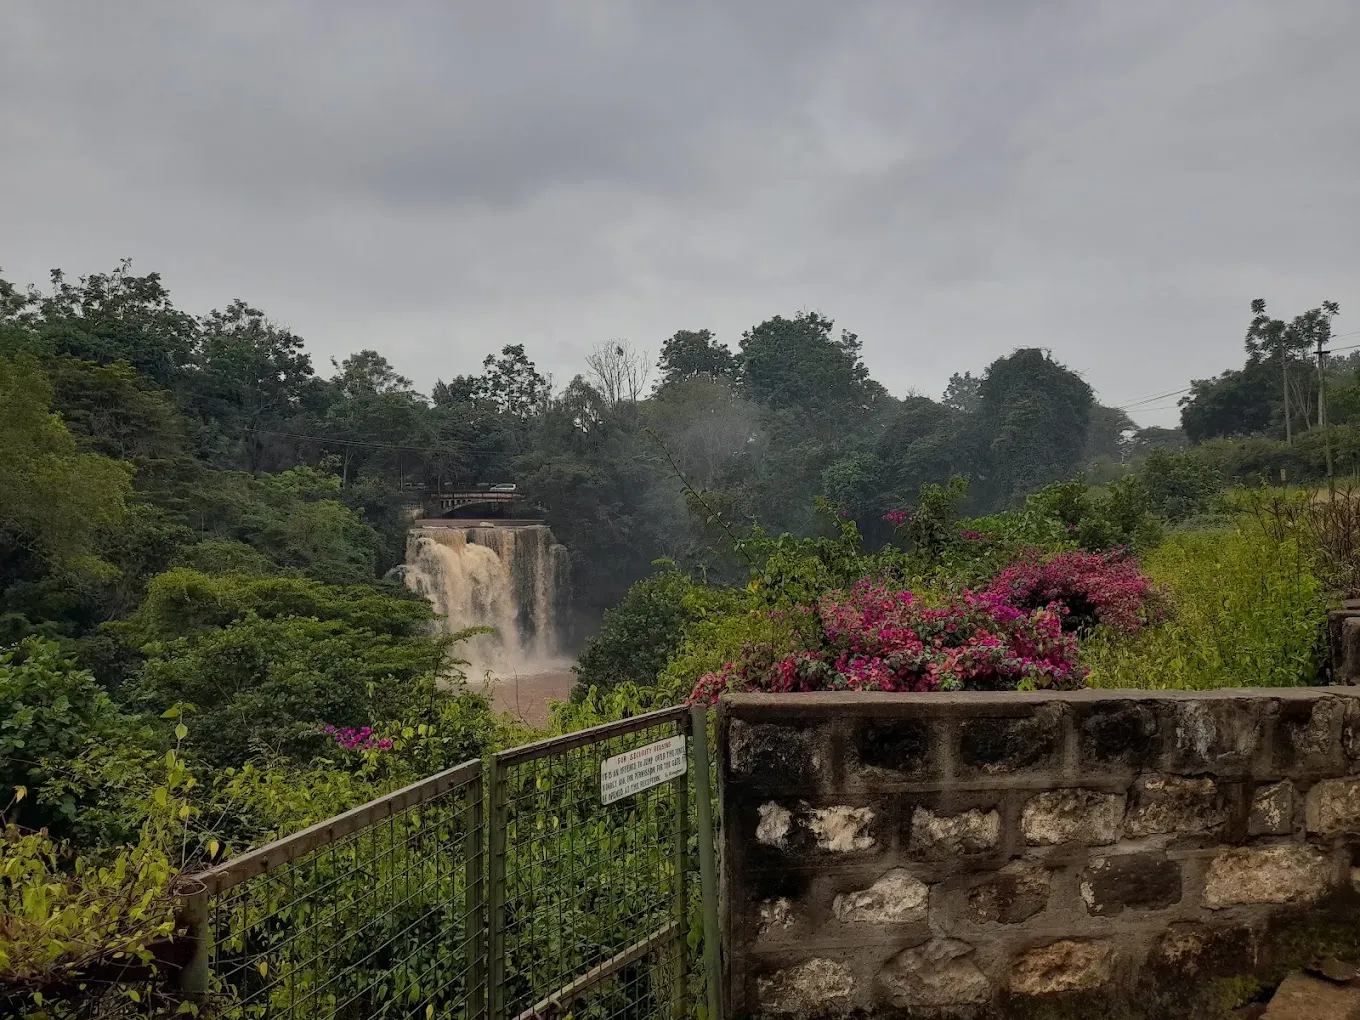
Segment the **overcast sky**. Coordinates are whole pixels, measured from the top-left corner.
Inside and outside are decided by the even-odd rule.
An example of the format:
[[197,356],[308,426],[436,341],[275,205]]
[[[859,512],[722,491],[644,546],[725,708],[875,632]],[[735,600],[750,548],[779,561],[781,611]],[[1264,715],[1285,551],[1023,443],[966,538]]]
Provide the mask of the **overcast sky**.
[[[860,335],[871,374],[899,396],[911,389],[938,396],[952,371],[977,370],[1018,345],[1040,345],[1083,374],[1107,403],[1129,404],[1240,363],[1249,300],[1262,295],[1281,316],[1338,299],[1337,346],[1360,342],[1360,4],[1355,0],[978,0],[669,0],[599,3],[583,0],[85,2],[0,0],[0,271],[14,282],[40,281],[57,265],[75,274],[108,269],[128,255],[137,271],[160,270],[180,306],[199,313],[242,296],[305,337],[316,362],[374,346],[425,389],[515,341],[564,384],[596,341],[622,336],[653,352],[677,328],[711,328],[735,348],[743,330],[773,314],[816,308]],[[1172,397],[1131,408],[1141,423],[1174,424]]]

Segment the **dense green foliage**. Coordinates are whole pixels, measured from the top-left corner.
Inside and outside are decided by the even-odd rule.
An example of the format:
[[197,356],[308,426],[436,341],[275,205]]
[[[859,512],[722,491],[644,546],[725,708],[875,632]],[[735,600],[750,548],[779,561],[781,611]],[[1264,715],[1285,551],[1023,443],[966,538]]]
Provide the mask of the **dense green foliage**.
[[[0,965],[26,995],[72,979],[111,951],[139,959],[167,929],[172,878],[526,735],[459,683],[458,635],[439,634],[429,606],[384,575],[405,556],[405,505],[433,487],[513,479],[570,549],[580,621],[600,628],[579,657],[575,698],[556,708],[555,727],[568,730],[668,704],[727,684],[926,689],[1080,683],[1182,687],[1309,683],[1317,677],[1320,622],[1329,596],[1360,591],[1360,501],[1232,489],[1234,483],[1322,477],[1327,461],[1360,465],[1360,365],[1337,363],[1328,377],[1332,425],[1320,428],[1302,357],[1307,345],[1330,334],[1331,304],[1283,324],[1255,308],[1244,369],[1192,386],[1180,431],[1136,428],[1121,409],[1101,406],[1084,380],[1039,349],[1022,349],[952,378],[943,398],[894,397],[870,377],[857,337],[816,312],[773,317],[746,330],[734,351],[705,330],[679,330],[662,344],[655,386],[647,388],[647,358],[622,341],[596,347],[583,373],[556,390],[518,343],[486,356],[480,373],[437,382],[427,399],[377,351],[359,351],[318,376],[300,338],[241,300],[197,317],[176,308],[157,275],[136,276],[128,267],[27,292],[0,280],[0,649]],[[871,616],[899,631],[865,645],[855,627]],[[1292,388],[1290,417],[1275,405],[1275,379]],[[599,930],[586,914],[571,916],[572,938]],[[363,742],[336,738],[333,728],[366,730]]]

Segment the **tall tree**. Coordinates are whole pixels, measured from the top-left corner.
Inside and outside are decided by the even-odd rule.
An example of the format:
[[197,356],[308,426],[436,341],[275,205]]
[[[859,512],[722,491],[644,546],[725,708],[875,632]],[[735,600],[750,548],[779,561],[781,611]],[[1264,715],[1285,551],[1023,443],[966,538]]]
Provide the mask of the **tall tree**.
[[980,419],[989,440],[990,470],[995,501],[1006,506],[1051,482],[1072,476],[1081,462],[1095,398],[1089,385],[1072,371],[1053,360],[1045,350],[1023,347],[989,365],[980,387]]
[[790,319],[778,315],[745,332],[742,341],[742,380],[747,393],[758,402],[776,409],[788,409],[804,420],[816,420],[833,428],[845,428],[844,413],[865,405],[868,374],[860,356],[861,344],[856,334],[843,330],[838,338],[832,336],[833,321],[815,312],[803,312]]
[[726,345],[716,341],[712,332],[706,329],[696,330],[679,330],[663,342],[658,363],[660,372],[659,387],[669,385],[700,376],[716,379],[731,379],[737,377],[739,362]]

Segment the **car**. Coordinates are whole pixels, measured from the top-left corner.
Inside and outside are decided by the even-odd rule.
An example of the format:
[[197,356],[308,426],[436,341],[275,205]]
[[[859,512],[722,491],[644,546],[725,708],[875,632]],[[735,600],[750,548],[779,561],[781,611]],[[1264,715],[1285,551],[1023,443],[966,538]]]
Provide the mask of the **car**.
[[499,483],[491,486],[490,491],[495,492],[512,492],[516,491],[516,485],[513,483]]

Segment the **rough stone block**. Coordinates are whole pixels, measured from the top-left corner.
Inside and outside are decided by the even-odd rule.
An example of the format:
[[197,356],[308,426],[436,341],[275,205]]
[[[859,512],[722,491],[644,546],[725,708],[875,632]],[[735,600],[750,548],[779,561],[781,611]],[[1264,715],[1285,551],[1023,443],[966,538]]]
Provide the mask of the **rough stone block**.
[[1051,765],[1060,752],[1062,728],[1060,714],[1049,706],[1029,716],[1014,718],[976,718],[964,722],[960,729],[959,761],[964,770],[990,774],[1000,774]]
[[999,846],[1001,829],[999,812],[972,809],[957,815],[936,815],[927,808],[917,807],[912,815],[909,848],[913,853],[930,860],[946,860],[965,854],[980,853],[994,850]]
[[1293,784],[1287,780],[1258,788],[1253,795],[1248,825],[1249,835],[1286,835],[1293,831],[1293,822],[1295,806],[1295,792]]
[[1046,908],[1051,886],[1051,871],[1041,865],[1020,861],[1015,861],[1008,864],[971,891],[968,898],[968,911],[973,920],[980,923],[995,923],[1013,924],[1024,921]]
[[1110,704],[1098,704],[1090,707],[1080,718],[1079,729],[1081,760],[1088,765],[1118,764],[1135,767],[1145,765],[1154,759],[1160,746],[1156,716],[1151,707],[1130,701],[1121,701]]
[[794,816],[790,810],[773,801],[758,806],[758,820],[755,836],[758,843],[782,849],[788,849]]
[[1113,973],[1114,949],[1110,942],[1101,940],[1091,941],[1063,940],[1022,953],[1013,961],[1009,978],[1009,989],[1017,995],[1035,996],[1097,989],[1108,983]]
[[1266,700],[1234,700],[1220,701],[1188,701],[1171,703],[1166,706],[1169,735],[1167,771],[1191,774],[1213,772],[1228,774],[1244,772],[1249,768],[1259,747],[1267,706]]
[[739,719],[733,719],[728,730],[727,742],[730,766],[733,773],[757,779],[776,778],[785,782],[815,779],[824,764],[823,733],[821,727],[798,727],[763,723],[751,724]]
[[823,958],[813,958],[794,966],[757,979],[757,998],[762,1009],[771,1013],[807,1015],[818,1015],[848,1011],[855,991],[855,983],[850,968],[842,962]]
[[761,902],[758,909],[758,937],[763,937],[791,928],[796,921],[791,900],[786,897],[778,897]]
[[1346,777],[1321,781],[1313,785],[1308,792],[1306,803],[1307,831],[1321,835],[1360,834],[1360,776]]
[[1250,928],[1243,926],[1212,927],[1198,924],[1178,924],[1170,927],[1151,947],[1147,960],[1147,966],[1155,972],[1164,972],[1179,979],[1202,976],[1217,976],[1246,973],[1256,966],[1256,935]]
[[1292,974],[1279,986],[1261,1020],[1360,1020],[1360,989],[1335,984],[1302,974]]
[[862,721],[855,731],[852,747],[855,759],[861,769],[886,771],[907,776],[919,776],[929,771],[930,731],[926,723],[918,720],[904,720],[887,722]]
[[1337,697],[1322,697],[1314,701],[1300,703],[1287,701],[1281,703],[1281,714],[1277,722],[1275,746],[1278,767],[1286,769],[1311,769],[1324,768],[1333,764],[1339,751],[1345,706]]
[[1260,848],[1240,848],[1224,850],[1212,859],[1205,874],[1204,905],[1212,910],[1247,904],[1307,904],[1315,901],[1325,893],[1330,881],[1331,870],[1327,858],[1314,847],[1300,845],[1282,845]]
[[810,810],[807,824],[820,850],[836,853],[847,853],[872,849],[876,842],[871,830],[875,815],[874,809],[868,807],[835,806]]
[[974,947],[957,939],[937,938],[923,945],[903,951],[890,959],[881,970],[879,980],[887,992],[893,1005],[899,1007],[939,1007],[980,1004],[991,997],[991,984],[973,960]]
[[876,845],[873,826],[877,816],[873,808],[844,805],[815,808],[801,802],[795,811],[771,801],[759,806],[755,837],[758,843],[785,851],[812,850],[834,853],[849,853],[873,849]]
[[1124,794],[1107,794],[1085,789],[1067,789],[1042,792],[1029,799],[1022,810],[1021,825],[1026,843],[1033,846],[1078,842],[1088,845],[1104,845],[1113,843],[1119,838],[1124,817],[1125,799]]
[[900,924],[918,922],[927,918],[930,887],[907,871],[899,868],[887,872],[866,889],[836,895],[833,902],[833,913],[841,922],[883,924]]
[[1360,699],[1348,697],[1343,718],[1342,739],[1343,751],[1351,761],[1360,761]]
[[1089,914],[1101,916],[1117,916],[1125,909],[1160,910],[1179,902],[1182,895],[1182,879],[1180,864],[1160,853],[1139,853],[1095,858],[1082,873],[1080,892]]
[[1165,775],[1141,777],[1135,785],[1125,828],[1126,834],[1132,838],[1165,833],[1194,833],[1211,831],[1221,826],[1227,819],[1227,809],[1216,782],[1208,777],[1194,778]]

